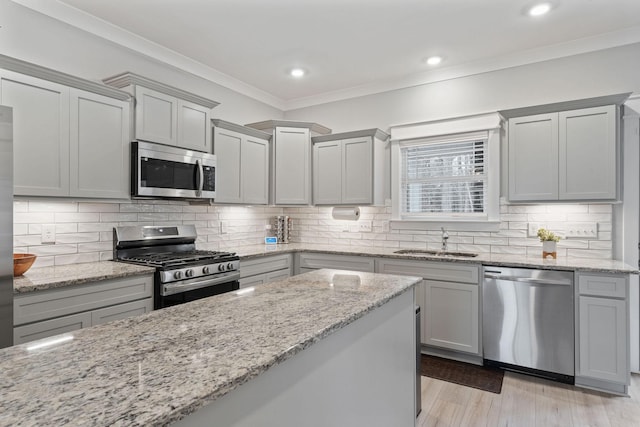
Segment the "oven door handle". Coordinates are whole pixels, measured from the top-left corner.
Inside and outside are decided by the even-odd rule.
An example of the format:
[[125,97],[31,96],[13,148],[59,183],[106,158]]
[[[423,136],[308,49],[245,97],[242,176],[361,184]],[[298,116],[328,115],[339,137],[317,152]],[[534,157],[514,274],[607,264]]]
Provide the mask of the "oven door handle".
[[191,282],[179,282],[163,284],[161,290],[161,295],[166,296],[202,288],[213,286],[238,280],[240,276],[239,272],[235,271],[234,272],[222,273],[217,275],[213,278]]
[[201,160],[196,160],[197,171],[196,182],[196,197],[201,197],[203,188],[204,180],[204,174],[202,162],[199,161]]

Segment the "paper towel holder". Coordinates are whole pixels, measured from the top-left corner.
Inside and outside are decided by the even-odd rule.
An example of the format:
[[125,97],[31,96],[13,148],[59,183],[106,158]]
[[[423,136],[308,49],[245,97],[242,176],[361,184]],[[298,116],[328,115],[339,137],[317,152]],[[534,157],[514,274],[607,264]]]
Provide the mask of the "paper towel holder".
[[360,208],[356,206],[357,207],[333,207],[332,211],[332,215],[333,219],[340,220],[346,220],[357,221],[360,217]]

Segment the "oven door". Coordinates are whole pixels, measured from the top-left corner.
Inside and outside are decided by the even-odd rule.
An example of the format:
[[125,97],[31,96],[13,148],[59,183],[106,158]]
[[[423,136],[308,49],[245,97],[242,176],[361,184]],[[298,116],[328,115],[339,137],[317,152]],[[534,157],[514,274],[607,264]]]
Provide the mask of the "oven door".
[[215,183],[216,159],[214,155],[167,146],[139,141],[133,141],[132,146],[132,195],[142,197],[202,198],[215,198]]
[[240,289],[239,288],[239,273],[236,271],[232,272],[219,274],[212,276],[161,284],[157,285],[154,300],[154,309],[158,309],[176,305]]

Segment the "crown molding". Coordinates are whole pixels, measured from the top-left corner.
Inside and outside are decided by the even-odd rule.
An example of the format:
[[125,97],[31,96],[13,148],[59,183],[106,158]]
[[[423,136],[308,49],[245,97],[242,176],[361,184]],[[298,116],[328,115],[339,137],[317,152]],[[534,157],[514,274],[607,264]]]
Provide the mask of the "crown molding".
[[277,97],[228,75],[151,41],[143,38],[128,31],[66,4],[51,0],[10,0],[15,3],[43,14],[111,42],[122,46],[150,58],[227,88],[278,109],[283,110],[284,101]]
[[612,32],[553,45],[451,67],[446,67],[389,80],[328,92],[318,95],[288,100],[280,98],[178,53],[68,5],[52,0],[10,0],[13,2],[73,26],[153,59],[225,87],[285,112],[292,110],[385,92],[458,78],[596,51],[640,42],[640,26],[632,27]]
[[67,86],[125,101],[129,100],[131,96],[129,93],[104,84],[91,81],[74,76],[48,68],[15,58],[0,54],[0,68],[11,71],[54,82]]
[[261,131],[256,129],[230,122],[220,119],[212,119],[211,121],[213,126],[219,128],[243,134],[266,140],[271,140],[272,134]]
[[612,32],[558,44],[474,62],[417,73],[400,78],[324,93],[319,95],[285,101],[284,106],[284,112],[354,98],[402,89],[459,78],[557,59],[631,44],[640,43],[640,25]]
[[376,128],[361,130],[351,131],[312,137],[312,142],[314,143],[330,141],[346,139],[354,138],[369,137],[373,137],[382,141],[386,141],[390,135],[380,129]]
[[307,128],[313,133],[320,135],[324,135],[331,134],[332,130],[331,129],[317,123],[312,122],[308,122],[284,120],[268,120],[264,121],[247,124],[245,126],[264,131],[271,131],[277,127],[306,128]]
[[129,72],[125,72],[102,80],[103,82],[108,85],[121,89],[130,86],[138,85],[170,95],[211,109],[221,104],[220,103],[163,83]]

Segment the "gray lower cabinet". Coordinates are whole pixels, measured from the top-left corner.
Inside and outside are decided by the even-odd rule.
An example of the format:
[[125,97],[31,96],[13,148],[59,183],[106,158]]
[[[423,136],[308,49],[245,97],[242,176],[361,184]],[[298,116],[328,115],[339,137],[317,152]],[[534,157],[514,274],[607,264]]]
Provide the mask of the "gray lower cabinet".
[[292,268],[292,254],[281,254],[279,255],[268,255],[252,259],[240,261],[240,288],[245,288],[259,285],[287,278],[291,276]]
[[322,253],[301,252],[296,254],[296,274],[300,274],[311,271],[324,268],[331,269],[346,270],[366,272],[375,272],[375,262],[373,258],[365,256],[349,255],[341,255]]
[[470,356],[462,356],[466,360],[481,364],[482,347],[481,342],[481,325],[479,265],[444,262],[383,259],[376,259],[376,273],[419,276],[424,279],[416,289],[416,302],[421,308],[421,341],[426,347],[426,352],[446,357],[460,358],[462,354]]
[[111,198],[127,198],[129,192],[127,176],[129,172],[128,151],[130,124],[130,104],[128,100],[117,99],[34,77],[8,71],[0,70],[0,104],[13,107],[14,118],[14,194],[28,196],[53,196]]
[[577,274],[578,287],[576,323],[578,327],[576,338],[576,385],[578,385],[625,394],[630,383],[629,338],[628,280],[626,276],[611,275]]
[[106,280],[80,285],[14,295],[14,345],[54,335],[133,316],[149,312],[153,309],[153,276],[146,275],[118,279]]

